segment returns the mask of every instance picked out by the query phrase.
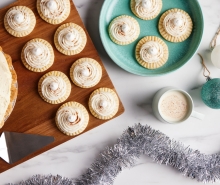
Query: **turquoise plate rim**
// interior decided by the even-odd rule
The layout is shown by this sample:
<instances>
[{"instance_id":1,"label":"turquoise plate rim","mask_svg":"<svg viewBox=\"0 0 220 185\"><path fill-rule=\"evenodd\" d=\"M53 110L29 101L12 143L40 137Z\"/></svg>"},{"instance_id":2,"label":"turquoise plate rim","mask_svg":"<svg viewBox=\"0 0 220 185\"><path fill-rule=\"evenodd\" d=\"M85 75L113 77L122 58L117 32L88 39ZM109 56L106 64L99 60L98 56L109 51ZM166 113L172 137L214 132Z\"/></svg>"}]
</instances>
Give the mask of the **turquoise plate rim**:
<instances>
[{"instance_id":1,"label":"turquoise plate rim","mask_svg":"<svg viewBox=\"0 0 220 185\"><path fill-rule=\"evenodd\" d=\"M147 69L146 72L146 73L134 70L131 68L127 67L127 65L120 62L118 58L116 57L108 46L108 45L105 41L104 31L105 31L104 23L105 21L106 15L108 11L105 11L109 8L105 5L108 4L109 4L110 1L114 2L111 0L105 0L102 6L99 18L99 29L101 41L103 45L105 50L112 60L120 67L126 71L133 74L141 76L159 76L173 72L180 68L188 62L195 54L199 47L203 36L204 28L204 20L202 10L200 5L198 1L196 0L190 0L193 1L197 4L198 9L196 10L199 15L202 29L196 34L199 34L199 39L195 47L191 50L191 54L187 57L185 61L178 65L175 65L175 64L168 70L162 73L157 73L151 74L153 73L147 73Z\"/></svg>"}]
</instances>

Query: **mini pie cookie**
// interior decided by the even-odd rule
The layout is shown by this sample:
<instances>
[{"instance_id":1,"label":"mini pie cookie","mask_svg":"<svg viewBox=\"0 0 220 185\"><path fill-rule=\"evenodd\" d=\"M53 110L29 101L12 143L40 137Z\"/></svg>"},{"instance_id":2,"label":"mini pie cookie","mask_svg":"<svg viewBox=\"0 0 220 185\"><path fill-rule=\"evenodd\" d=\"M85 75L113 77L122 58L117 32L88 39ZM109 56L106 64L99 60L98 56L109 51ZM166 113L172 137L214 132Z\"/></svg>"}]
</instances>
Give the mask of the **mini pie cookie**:
<instances>
[{"instance_id":1,"label":"mini pie cookie","mask_svg":"<svg viewBox=\"0 0 220 185\"><path fill-rule=\"evenodd\" d=\"M16 37L23 37L29 34L33 31L34 28L36 23L36 19L34 14L31 9L25 6L14 6L7 11L4 18L4 25L6 30L12 35Z\"/></svg>"},{"instance_id":2,"label":"mini pie cookie","mask_svg":"<svg viewBox=\"0 0 220 185\"><path fill-rule=\"evenodd\" d=\"M70 13L70 0L37 0L37 8L38 12L42 19L51 24L59 24L68 18L68 17Z\"/></svg>"},{"instance_id":3,"label":"mini pie cookie","mask_svg":"<svg viewBox=\"0 0 220 185\"><path fill-rule=\"evenodd\" d=\"M141 19L145 20L149 20L153 19L158 16L162 8L162 0L131 0L130 3L131 9L134 14Z\"/></svg>"},{"instance_id":4,"label":"mini pie cookie","mask_svg":"<svg viewBox=\"0 0 220 185\"><path fill-rule=\"evenodd\" d=\"M118 112L119 106L119 100L117 94L112 89L108 88L100 88L96 90L90 95L89 102L89 108L91 112L96 118L105 120L110 119Z\"/></svg>"},{"instance_id":5,"label":"mini pie cookie","mask_svg":"<svg viewBox=\"0 0 220 185\"><path fill-rule=\"evenodd\" d=\"M155 36L146 36L139 41L136 47L136 58L140 65L141 65L146 68L151 69L155 69L160 67L165 64L168 59L169 53L168 48L165 42L161 39Z\"/></svg>"},{"instance_id":6,"label":"mini pie cookie","mask_svg":"<svg viewBox=\"0 0 220 185\"><path fill-rule=\"evenodd\" d=\"M85 46L87 41L87 37L85 32L83 29L83 28L76 24L72 23L67 23L62 25L57 29L57 30L54 37L55 47L56 45L57 50L66 55L75 55L79 53L83 50Z\"/></svg>"},{"instance_id":7,"label":"mini pie cookie","mask_svg":"<svg viewBox=\"0 0 220 185\"><path fill-rule=\"evenodd\" d=\"M38 91L42 99L47 102L53 104L58 104L63 102L69 97L71 90L71 84L68 78L64 73L57 71L52 71L45 74L45 75L40 78L38 85Z\"/></svg>"},{"instance_id":8,"label":"mini pie cookie","mask_svg":"<svg viewBox=\"0 0 220 185\"><path fill-rule=\"evenodd\" d=\"M138 37L140 33L140 27L138 23L133 17L126 15L121 15L112 20L110 24L108 29L111 40L115 43L119 45L127 45L135 41Z\"/></svg>"},{"instance_id":9,"label":"mini pie cookie","mask_svg":"<svg viewBox=\"0 0 220 185\"><path fill-rule=\"evenodd\" d=\"M68 102L62 105L58 110L56 114L56 119L55 117L56 124L60 131L69 136L72 136L77 135L84 131L88 124L89 120L89 115L86 109L82 104L75 102L71 101L73 102Z\"/></svg>"},{"instance_id":10,"label":"mini pie cookie","mask_svg":"<svg viewBox=\"0 0 220 185\"><path fill-rule=\"evenodd\" d=\"M76 85L83 88L89 88L94 86L100 82L102 75L102 68L99 63L95 60L91 58L82 58L73 63L73 64L70 69L70 75L71 79L75 85Z\"/></svg>"},{"instance_id":11,"label":"mini pie cookie","mask_svg":"<svg viewBox=\"0 0 220 185\"><path fill-rule=\"evenodd\" d=\"M11 57L3 52L1 46L0 48L0 127L1 129L4 125L4 121L5 122L11 113L15 104L17 96L18 91L17 84L17 76L15 71L12 65L12 61Z\"/></svg>"},{"instance_id":12,"label":"mini pie cookie","mask_svg":"<svg viewBox=\"0 0 220 185\"><path fill-rule=\"evenodd\" d=\"M46 70L52 66L54 62L54 54L53 49L50 43L43 39L37 38L35 39L33 39L26 43L22 50L21 57L22 61L26 68L30 70L31 71L38 72L42 72Z\"/></svg>"},{"instance_id":13,"label":"mini pie cookie","mask_svg":"<svg viewBox=\"0 0 220 185\"><path fill-rule=\"evenodd\" d=\"M187 39L191 34L193 27L193 23L191 18L188 13L180 9L178 9L174 8L176 9L171 9L165 12L161 17L159 21L159 25L158 25L160 33L165 39L171 42L181 42Z\"/></svg>"}]
</instances>

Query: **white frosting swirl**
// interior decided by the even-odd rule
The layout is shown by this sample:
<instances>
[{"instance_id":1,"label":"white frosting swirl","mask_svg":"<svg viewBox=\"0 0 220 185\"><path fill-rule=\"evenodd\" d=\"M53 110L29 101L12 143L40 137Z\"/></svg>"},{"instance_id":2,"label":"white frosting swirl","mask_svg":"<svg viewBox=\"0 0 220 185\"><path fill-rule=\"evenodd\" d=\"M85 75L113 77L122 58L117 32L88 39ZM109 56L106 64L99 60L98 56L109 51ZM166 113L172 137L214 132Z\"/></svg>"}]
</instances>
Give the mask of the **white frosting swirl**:
<instances>
[{"instance_id":1,"label":"white frosting swirl","mask_svg":"<svg viewBox=\"0 0 220 185\"><path fill-rule=\"evenodd\" d=\"M188 29L189 24L186 15L180 12L170 12L164 19L163 24L165 29L167 33L175 37L178 37L184 35Z\"/></svg>"},{"instance_id":2,"label":"white frosting swirl","mask_svg":"<svg viewBox=\"0 0 220 185\"><path fill-rule=\"evenodd\" d=\"M40 5L41 12L42 12L44 16L50 19L58 19L62 18L65 13L66 7L67 9L66 5L65 0L41 0Z\"/></svg>"},{"instance_id":3,"label":"white frosting swirl","mask_svg":"<svg viewBox=\"0 0 220 185\"><path fill-rule=\"evenodd\" d=\"M141 49L140 50L140 56L142 60L148 63L151 63L160 61L164 54L163 47L160 43L153 41L149 41L142 45Z\"/></svg>"},{"instance_id":4,"label":"white frosting swirl","mask_svg":"<svg viewBox=\"0 0 220 185\"><path fill-rule=\"evenodd\" d=\"M63 79L62 77L52 76L47 76L43 81L41 87L42 95L49 100L54 101L59 99L65 96L67 87L66 83ZM55 88L55 90L52 89L54 89L53 86L54 83L58 84L58 88Z\"/></svg>"},{"instance_id":5,"label":"white frosting swirl","mask_svg":"<svg viewBox=\"0 0 220 185\"><path fill-rule=\"evenodd\" d=\"M60 130L66 131L68 133L72 133L76 132L83 126L85 121L85 117L81 109L76 107L62 107L57 113L56 118L60 128L62 129Z\"/></svg>"},{"instance_id":6,"label":"white frosting swirl","mask_svg":"<svg viewBox=\"0 0 220 185\"><path fill-rule=\"evenodd\" d=\"M162 0L135 0L135 10L137 14L141 17L147 18L149 17L153 17L160 11L161 7L161 3L160 1Z\"/></svg>"},{"instance_id":7,"label":"white frosting swirl","mask_svg":"<svg viewBox=\"0 0 220 185\"><path fill-rule=\"evenodd\" d=\"M131 18L123 17L120 18L118 18L114 19L110 26L110 30L109 28L110 33L117 41L122 42L127 42L136 38L139 33L139 26L138 28L136 24L133 23L135 22L130 19Z\"/></svg>"},{"instance_id":8,"label":"white frosting swirl","mask_svg":"<svg viewBox=\"0 0 220 185\"><path fill-rule=\"evenodd\" d=\"M81 85L86 87L90 87L95 85L100 81L101 75L100 71L94 63L88 61L84 61L77 64L74 68L73 73L73 77L76 82Z\"/></svg>"},{"instance_id":9,"label":"white frosting swirl","mask_svg":"<svg viewBox=\"0 0 220 185\"><path fill-rule=\"evenodd\" d=\"M42 68L46 66L50 63L51 58L51 54L49 49L46 45L41 42L36 42L32 41L28 43L24 50L24 54L25 60L31 67L36 68Z\"/></svg>"},{"instance_id":10,"label":"white frosting swirl","mask_svg":"<svg viewBox=\"0 0 220 185\"><path fill-rule=\"evenodd\" d=\"M61 47L66 50L76 50L80 47L82 42L82 38L79 31L73 27L69 26L70 27L67 27L62 30L58 33L58 41Z\"/></svg>"},{"instance_id":11,"label":"white frosting swirl","mask_svg":"<svg viewBox=\"0 0 220 185\"><path fill-rule=\"evenodd\" d=\"M92 108L98 115L103 116L108 116L114 113L117 106L117 104L115 100L115 97L111 94L113 93L107 92L99 92L99 93L92 96L91 101L91 106Z\"/></svg>"},{"instance_id":12,"label":"white frosting swirl","mask_svg":"<svg viewBox=\"0 0 220 185\"><path fill-rule=\"evenodd\" d=\"M8 24L11 28L12 29L19 32L24 31L29 29L30 23L30 16L28 11L25 11L21 9L13 9L8 12L7 11L6 19Z\"/></svg>"},{"instance_id":13,"label":"white frosting swirl","mask_svg":"<svg viewBox=\"0 0 220 185\"><path fill-rule=\"evenodd\" d=\"M59 86L57 82L53 82L49 85L51 90L53 91L57 90Z\"/></svg>"}]
</instances>

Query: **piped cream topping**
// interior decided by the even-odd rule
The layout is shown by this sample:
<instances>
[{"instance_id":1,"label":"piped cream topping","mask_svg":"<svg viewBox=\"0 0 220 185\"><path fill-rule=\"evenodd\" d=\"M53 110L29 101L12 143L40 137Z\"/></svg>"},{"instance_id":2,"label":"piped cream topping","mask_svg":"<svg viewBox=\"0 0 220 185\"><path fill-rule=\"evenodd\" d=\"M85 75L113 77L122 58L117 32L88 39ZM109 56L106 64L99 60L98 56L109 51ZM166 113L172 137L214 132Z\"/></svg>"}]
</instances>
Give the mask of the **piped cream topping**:
<instances>
[{"instance_id":1,"label":"piped cream topping","mask_svg":"<svg viewBox=\"0 0 220 185\"><path fill-rule=\"evenodd\" d=\"M61 47L66 50L76 50L80 47L82 42L82 38L78 30L73 27L69 26L70 27L67 27L62 30L58 33L58 41Z\"/></svg>"},{"instance_id":2,"label":"piped cream topping","mask_svg":"<svg viewBox=\"0 0 220 185\"><path fill-rule=\"evenodd\" d=\"M126 34L129 30L130 28L128 24L123 24L121 27L121 31Z\"/></svg>"},{"instance_id":3,"label":"piped cream topping","mask_svg":"<svg viewBox=\"0 0 220 185\"><path fill-rule=\"evenodd\" d=\"M105 108L108 106L108 102L104 100L102 100L99 102L99 106Z\"/></svg>"},{"instance_id":4,"label":"piped cream topping","mask_svg":"<svg viewBox=\"0 0 220 185\"><path fill-rule=\"evenodd\" d=\"M70 42L74 40L75 36L74 33L71 32L67 33L64 37L67 41L71 41Z\"/></svg>"},{"instance_id":5,"label":"piped cream topping","mask_svg":"<svg viewBox=\"0 0 220 185\"><path fill-rule=\"evenodd\" d=\"M142 4L141 2L142 7L146 9L150 9L152 7L152 3L151 0L142 0Z\"/></svg>"},{"instance_id":6,"label":"piped cream topping","mask_svg":"<svg viewBox=\"0 0 220 185\"><path fill-rule=\"evenodd\" d=\"M19 32L24 31L29 29L30 23L30 17L29 13L23 10L20 10L19 8L17 9L13 9L8 12L7 11L6 18L8 24L11 28L12 29Z\"/></svg>"},{"instance_id":7,"label":"piped cream topping","mask_svg":"<svg viewBox=\"0 0 220 185\"><path fill-rule=\"evenodd\" d=\"M52 91L56 91L58 89L59 85L57 82L53 82L49 84L49 86Z\"/></svg>"},{"instance_id":8,"label":"piped cream topping","mask_svg":"<svg viewBox=\"0 0 220 185\"><path fill-rule=\"evenodd\" d=\"M175 37L178 37L184 35L188 29L189 24L186 15L180 12L170 12L164 19L163 24L165 29L167 33Z\"/></svg>"},{"instance_id":9,"label":"piped cream topping","mask_svg":"<svg viewBox=\"0 0 220 185\"><path fill-rule=\"evenodd\" d=\"M49 0L46 4L47 8L51 11L57 10L58 6L57 7L57 2L54 0Z\"/></svg>"},{"instance_id":10,"label":"piped cream topping","mask_svg":"<svg viewBox=\"0 0 220 185\"><path fill-rule=\"evenodd\" d=\"M44 43L40 42L35 42L33 41L28 43L24 50L24 54L25 60L31 67L36 68L42 68L46 66L50 63L51 57L51 53L48 47Z\"/></svg>"},{"instance_id":11,"label":"piped cream topping","mask_svg":"<svg viewBox=\"0 0 220 185\"><path fill-rule=\"evenodd\" d=\"M86 69L82 69L81 72L82 76L87 77L90 75L90 72L88 68Z\"/></svg>"},{"instance_id":12,"label":"piped cream topping","mask_svg":"<svg viewBox=\"0 0 220 185\"><path fill-rule=\"evenodd\" d=\"M149 63L158 62L162 58L164 54L163 47L160 43L154 41L150 41L148 42L147 42L141 46L140 52L140 56L142 60Z\"/></svg>"},{"instance_id":13,"label":"piped cream topping","mask_svg":"<svg viewBox=\"0 0 220 185\"><path fill-rule=\"evenodd\" d=\"M40 8L43 15L48 18L51 19L58 19L62 18L65 13L66 7L67 9L66 5L65 0L41 0L40 4Z\"/></svg>"},{"instance_id":14,"label":"piped cream topping","mask_svg":"<svg viewBox=\"0 0 220 185\"><path fill-rule=\"evenodd\" d=\"M94 63L84 60L86 61L82 62L81 62L77 64L74 68L73 73L73 77L75 81L79 84L83 86L88 87L94 86L94 84L97 84L100 80L102 75L102 71L99 69L97 67Z\"/></svg>"},{"instance_id":15,"label":"piped cream topping","mask_svg":"<svg viewBox=\"0 0 220 185\"><path fill-rule=\"evenodd\" d=\"M75 122L77 120L77 116L75 115L69 115L68 117L68 121L71 123Z\"/></svg>"},{"instance_id":16,"label":"piped cream topping","mask_svg":"<svg viewBox=\"0 0 220 185\"><path fill-rule=\"evenodd\" d=\"M117 104L115 100L115 97L111 94L113 93L107 92L99 92L99 93L94 95L91 99L91 106L94 111L99 115L102 116L108 116L112 114L115 110L117 106Z\"/></svg>"},{"instance_id":17,"label":"piped cream topping","mask_svg":"<svg viewBox=\"0 0 220 185\"><path fill-rule=\"evenodd\" d=\"M112 22L109 30L111 35L118 41L123 42L127 42L136 38L139 33L139 25L137 26L130 18L126 17L121 17L120 19L118 18L114 19L113 22Z\"/></svg>"},{"instance_id":18,"label":"piped cream topping","mask_svg":"<svg viewBox=\"0 0 220 185\"><path fill-rule=\"evenodd\" d=\"M84 124L85 120L85 117L81 109L77 107L63 107L58 111L56 116L57 120L58 123L60 128L65 131L69 133L73 133L78 131Z\"/></svg>"},{"instance_id":19,"label":"piped cream topping","mask_svg":"<svg viewBox=\"0 0 220 185\"><path fill-rule=\"evenodd\" d=\"M2 51L0 51L0 124L2 120L3 122L8 106L10 103L11 86L12 82L12 77L8 64L4 55Z\"/></svg>"},{"instance_id":20,"label":"piped cream topping","mask_svg":"<svg viewBox=\"0 0 220 185\"><path fill-rule=\"evenodd\" d=\"M146 18L150 17L154 17L161 8L161 3L160 1L162 0L135 0L135 10L137 14L141 17Z\"/></svg>"},{"instance_id":21,"label":"piped cream topping","mask_svg":"<svg viewBox=\"0 0 220 185\"><path fill-rule=\"evenodd\" d=\"M37 47L35 47L34 49L33 47L32 54L36 56L40 56L43 52L41 48Z\"/></svg>"},{"instance_id":22,"label":"piped cream topping","mask_svg":"<svg viewBox=\"0 0 220 185\"><path fill-rule=\"evenodd\" d=\"M19 24L23 22L24 20L24 16L21 12L17 12L14 16L14 21L18 23Z\"/></svg>"},{"instance_id":23,"label":"piped cream topping","mask_svg":"<svg viewBox=\"0 0 220 185\"><path fill-rule=\"evenodd\" d=\"M64 81L62 77L54 76L47 76L43 81L41 87L42 95L49 100L54 101L59 99L65 96L67 90L67 86L65 81Z\"/></svg>"}]
</instances>

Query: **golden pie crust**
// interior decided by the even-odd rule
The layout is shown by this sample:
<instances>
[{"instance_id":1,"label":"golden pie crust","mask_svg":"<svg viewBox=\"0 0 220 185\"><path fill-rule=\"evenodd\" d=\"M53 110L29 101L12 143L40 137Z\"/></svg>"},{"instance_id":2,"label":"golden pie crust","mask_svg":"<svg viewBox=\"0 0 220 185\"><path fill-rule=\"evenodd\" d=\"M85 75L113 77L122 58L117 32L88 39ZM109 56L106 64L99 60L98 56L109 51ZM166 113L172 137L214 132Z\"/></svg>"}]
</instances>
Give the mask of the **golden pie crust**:
<instances>
[{"instance_id":1,"label":"golden pie crust","mask_svg":"<svg viewBox=\"0 0 220 185\"><path fill-rule=\"evenodd\" d=\"M93 116L99 119L106 120L110 119L114 117L118 111L119 107L119 100L118 96L114 90L112 89L103 87L103 88L96 89L95 92L94 90L90 96L88 104L89 104L89 109ZM113 99L115 103L114 110L107 115L101 115L96 111L94 109L92 105L93 104L93 100L92 100L94 96L98 95L99 96L103 93L104 93L107 92L111 94L112 98Z\"/></svg>"},{"instance_id":2,"label":"golden pie crust","mask_svg":"<svg viewBox=\"0 0 220 185\"><path fill-rule=\"evenodd\" d=\"M154 36L146 36L140 40L136 46L136 50L135 53L136 59L140 65L148 69L155 69L160 67L164 65L167 61L169 56L169 52L168 47L164 41L158 37ZM154 62L150 63L141 59L140 53L141 47L146 43L150 41L153 41L158 43L162 46L163 50L163 57L160 58L159 61Z\"/></svg>"},{"instance_id":3,"label":"golden pie crust","mask_svg":"<svg viewBox=\"0 0 220 185\"><path fill-rule=\"evenodd\" d=\"M1 129L4 125L4 123L6 120L10 115L12 111L15 104L15 103L17 96L18 92L17 83L17 76L12 64L12 60L10 56L10 55L4 53L1 46L0 47L0 51L2 51L7 61L12 77L11 91L10 100L10 104L9 104L4 117L4 120L0 120L0 127Z\"/></svg>"},{"instance_id":4,"label":"golden pie crust","mask_svg":"<svg viewBox=\"0 0 220 185\"><path fill-rule=\"evenodd\" d=\"M7 11L7 12L4 18L4 24L5 28L8 32L10 34L15 37L24 37L28 35L34 30L36 23L36 19L35 15L31 9L25 6L16 6L11 8ZM12 10L17 10L15 9L20 10L22 10L29 13L30 19L30 24L28 29L23 31L17 31L11 28L8 23L7 18L7 14Z\"/></svg>"},{"instance_id":5,"label":"golden pie crust","mask_svg":"<svg viewBox=\"0 0 220 185\"><path fill-rule=\"evenodd\" d=\"M41 0L37 0L37 9L40 16L43 20L51 24L56 25L61 23L67 19L70 13L71 9L70 1L68 0L64 0L65 5L66 7L64 13L62 17L58 19L48 18L42 13L40 4L41 2Z\"/></svg>"},{"instance_id":6,"label":"golden pie crust","mask_svg":"<svg viewBox=\"0 0 220 185\"><path fill-rule=\"evenodd\" d=\"M71 84L68 77L63 73L59 71L51 71L47 73L41 77L38 83L38 91L42 99L47 102L51 104L58 104L63 102L70 96L71 90ZM51 100L45 97L42 92L42 84L44 80L48 77L51 76L61 77L66 84L66 94L58 99L56 100Z\"/></svg>"},{"instance_id":7,"label":"golden pie crust","mask_svg":"<svg viewBox=\"0 0 220 185\"><path fill-rule=\"evenodd\" d=\"M71 101L69 102L68 102L62 105L58 110L56 114L55 120L56 122L56 124L59 130L65 134L69 136L74 136L79 134L83 132L86 128L88 124L89 120L89 116L88 112L85 107L81 104L77 102ZM71 132L63 126L60 123L58 119L58 114L59 110L63 109L65 107L72 107L74 109L76 108L80 110L80 113L81 111L84 117L84 121L81 127L77 128L79 129L74 132Z\"/></svg>"},{"instance_id":8,"label":"golden pie crust","mask_svg":"<svg viewBox=\"0 0 220 185\"><path fill-rule=\"evenodd\" d=\"M173 9L167 10L166 12L161 15L163 16L161 16L159 21L158 28L160 33L163 37L165 39L171 42L177 43L178 42L182 42L186 40L191 34L193 30L193 23L191 18L189 14L183 10L175 8ZM169 13L176 13L174 12L179 12L184 15L185 15L188 23L188 26L186 31L183 35L177 36L173 36L168 33L165 28L163 23L164 21L164 20Z\"/></svg>"},{"instance_id":9,"label":"golden pie crust","mask_svg":"<svg viewBox=\"0 0 220 185\"><path fill-rule=\"evenodd\" d=\"M38 38L34 38L36 39L33 39L27 42L23 48L21 54L21 59L25 67L29 70L35 72L43 72L50 68L53 65L54 61L54 57L55 59L53 48L49 42L43 39ZM50 62L47 65L40 68L36 68L31 66L32 65L29 65L25 57L25 55L24 51L28 45L28 44L33 43L37 43L35 42L39 42L45 45L48 49L51 56L50 58Z\"/></svg>"},{"instance_id":10,"label":"golden pie crust","mask_svg":"<svg viewBox=\"0 0 220 185\"><path fill-rule=\"evenodd\" d=\"M162 0L156 1L158 4L158 9L153 12L153 14L144 16L139 15L136 11L135 6L136 6L136 2L135 0L131 0L130 2L130 6L133 13L139 18L145 20L151 20L157 17L161 11L163 4Z\"/></svg>"}]
</instances>

